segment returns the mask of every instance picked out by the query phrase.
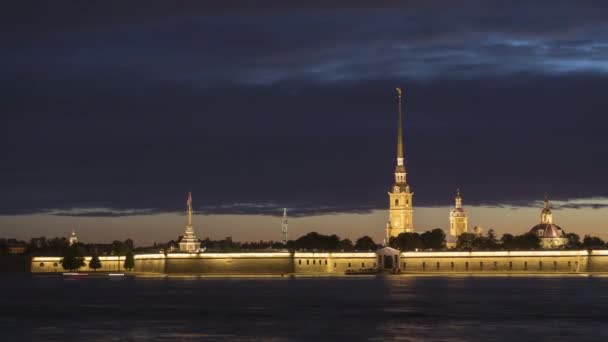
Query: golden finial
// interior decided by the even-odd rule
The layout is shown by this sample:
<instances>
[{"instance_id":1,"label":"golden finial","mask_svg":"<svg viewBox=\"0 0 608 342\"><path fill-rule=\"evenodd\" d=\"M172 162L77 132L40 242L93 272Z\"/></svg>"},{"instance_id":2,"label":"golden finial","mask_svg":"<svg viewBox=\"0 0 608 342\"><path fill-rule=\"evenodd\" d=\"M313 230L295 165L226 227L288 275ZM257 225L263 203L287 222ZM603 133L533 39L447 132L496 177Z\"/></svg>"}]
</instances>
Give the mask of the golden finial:
<instances>
[{"instance_id":1,"label":"golden finial","mask_svg":"<svg viewBox=\"0 0 608 342\"><path fill-rule=\"evenodd\" d=\"M402 97L402 93L403 95L402 89L400 87L396 87L396 89L398 97L399 98L401 99Z\"/></svg>"}]
</instances>

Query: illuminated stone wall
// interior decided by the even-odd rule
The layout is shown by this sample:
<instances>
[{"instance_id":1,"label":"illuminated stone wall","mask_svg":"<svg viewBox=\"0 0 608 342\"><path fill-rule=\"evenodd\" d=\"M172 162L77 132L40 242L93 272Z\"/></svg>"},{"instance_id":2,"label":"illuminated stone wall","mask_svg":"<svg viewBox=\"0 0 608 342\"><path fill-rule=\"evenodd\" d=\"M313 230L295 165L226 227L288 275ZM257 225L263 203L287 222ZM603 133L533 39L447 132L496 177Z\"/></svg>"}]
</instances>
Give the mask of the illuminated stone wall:
<instances>
[{"instance_id":1,"label":"illuminated stone wall","mask_svg":"<svg viewBox=\"0 0 608 342\"><path fill-rule=\"evenodd\" d=\"M347 269L355 270L373 268L377 268L377 257L375 253L308 253L296 252L294 255L294 273L307 273L311 274L318 273L325 273L344 274Z\"/></svg>"},{"instance_id":2,"label":"illuminated stone wall","mask_svg":"<svg viewBox=\"0 0 608 342\"><path fill-rule=\"evenodd\" d=\"M31 263L31 272L36 273L59 272L66 272L61 265L62 257L33 257ZM106 272L123 271L124 257L110 256L101 256L99 257L102 267L96 270L99 272ZM95 272L88 267L91 257L85 257L85 266L78 270L84 272Z\"/></svg>"},{"instance_id":3,"label":"illuminated stone wall","mask_svg":"<svg viewBox=\"0 0 608 342\"><path fill-rule=\"evenodd\" d=\"M457 273L508 273L512 272L547 273L559 273L586 272L588 260L587 251L535 251L531 252L418 252L400 253L400 272Z\"/></svg>"},{"instance_id":4,"label":"illuminated stone wall","mask_svg":"<svg viewBox=\"0 0 608 342\"><path fill-rule=\"evenodd\" d=\"M293 272L293 260L290 253L219 253L215 254L203 253L199 255L175 254L171 254L165 259L166 265L166 273L171 274L284 274Z\"/></svg>"},{"instance_id":5,"label":"illuminated stone wall","mask_svg":"<svg viewBox=\"0 0 608 342\"><path fill-rule=\"evenodd\" d=\"M135 272L154 274L202 274L216 275L227 274L344 274L348 269L355 270L376 268L378 261L376 253L309 253L297 252L293 254L286 253L206 253L196 254L178 253L166 255L158 254L135 255ZM399 267L402 273L562 273L585 272L608 272L608 251L582 251L485 252L408 252L399 254ZM61 257L33 257L30 270L35 273L46 272L64 272L61 266ZM99 257L102 264L101 272L123 272L124 257ZM84 258L87 266L79 270L83 272L94 272L87 267L91 257Z\"/></svg>"},{"instance_id":6,"label":"illuminated stone wall","mask_svg":"<svg viewBox=\"0 0 608 342\"><path fill-rule=\"evenodd\" d=\"M135 272L141 273L164 274L165 272L165 256L162 254L155 255L135 255L135 266L134 268Z\"/></svg>"},{"instance_id":7,"label":"illuminated stone wall","mask_svg":"<svg viewBox=\"0 0 608 342\"><path fill-rule=\"evenodd\" d=\"M590 254L587 268L588 272L608 272L608 250L597 250L595 251L591 251Z\"/></svg>"}]
</instances>

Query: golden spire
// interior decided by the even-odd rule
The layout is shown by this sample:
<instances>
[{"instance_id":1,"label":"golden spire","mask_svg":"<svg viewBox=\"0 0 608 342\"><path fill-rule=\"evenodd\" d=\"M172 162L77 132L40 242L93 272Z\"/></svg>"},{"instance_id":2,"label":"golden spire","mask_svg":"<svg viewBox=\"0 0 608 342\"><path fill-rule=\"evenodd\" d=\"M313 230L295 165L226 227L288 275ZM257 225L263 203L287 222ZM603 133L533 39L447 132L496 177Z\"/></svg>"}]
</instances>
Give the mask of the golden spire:
<instances>
[{"instance_id":1,"label":"golden spire","mask_svg":"<svg viewBox=\"0 0 608 342\"><path fill-rule=\"evenodd\" d=\"M189 192L187 200L188 221L188 226L192 226L192 215L193 211L192 206L192 196L191 192Z\"/></svg>"},{"instance_id":2,"label":"golden spire","mask_svg":"<svg viewBox=\"0 0 608 342\"><path fill-rule=\"evenodd\" d=\"M457 208L461 208L462 206L462 200L461 195L460 188L457 188L455 200L455 207Z\"/></svg>"},{"instance_id":3,"label":"golden spire","mask_svg":"<svg viewBox=\"0 0 608 342\"><path fill-rule=\"evenodd\" d=\"M546 194L545 193L544 203L544 207L542 211L541 212L541 223L544 224L551 224L553 223L551 210L550 210L549 206L549 202Z\"/></svg>"},{"instance_id":4,"label":"golden spire","mask_svg":"<svg viewBox=\"0 0 608 342\"><path fill-rule=\"evenodd\" d=\"M402 124L403 126L402 109L402 101L403 93L401 87L396 88L397 93L398 105L398 134L397 151L397 155L398 165L403 165L403 160L404 156L403 149L403 131Z\"/></svg>"}]
</instances>

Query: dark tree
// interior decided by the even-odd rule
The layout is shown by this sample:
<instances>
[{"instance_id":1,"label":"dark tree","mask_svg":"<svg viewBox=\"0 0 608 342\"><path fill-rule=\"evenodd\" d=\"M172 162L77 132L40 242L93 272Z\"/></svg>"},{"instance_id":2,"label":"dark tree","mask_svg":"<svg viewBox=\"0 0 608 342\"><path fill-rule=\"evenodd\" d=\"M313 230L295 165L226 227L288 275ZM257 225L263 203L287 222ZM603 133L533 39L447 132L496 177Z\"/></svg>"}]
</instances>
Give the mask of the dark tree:
<instances>
[{"instance_id":1,"label":"dark tree","mask_svg":"<svg viewBox=\"0 0 608 342\"><path fill-rule=\"evenodd\" d=\"M598 237L587 235L586 234L583 240L583 247L589 249L603 248L605 245L604 241Z\"/></svg>"},{"instance_id":2,"label":"dark tree","mask_svg":"<svg viewBox=\"0 0 608 342\"><path fill-rule=\"evenodd\" d=\"M316 250L334 251L338 250L340 241L339 237L335 235L331 235L331 236L320 234L316 232L311 232L299 238L295 241L295 245L297 249Z\"/></svg>"},{"instance_id":3,"label":"dark tree","mask_svg":"<svg viewBox=\"0 0 608 342\"><path fill-rule=\"evenodd\" d=\"M503 234L503 235L500 240L502 243L502 245L503 249L507 250L511 250L515 249L515 247L513 243L514 239L514 236L510 234Z\"/></svg>"},{"instance_id":4,"label":"dark tree","mask_svg":"<svg viewBox=\"0 0 608 342\"><path fill-rule=\"evenodd\" d=\"M124 242L123 242L116 240L112 242L112 254L116 256L120 256L125 255L128 250L128 249Z\"/></svg>"},{"instance_id":5,"label":"dark tree","mask_svg":"<svg viewBox=\"0 0 608 342\"><path fill-rule=\"evenodd\" d=\"M65 249L62 261L61 260L62 267L66 270L75 271L84 266L85 266L84 259L83 255L80 248L75 245Z\"/></svg>"},{"instance_id":6,"label":"dark tree","mask_svg":"<svg viewBox=\"0 0 608 342\"><path fill-rule=\"evenodd\" d=\"M135 266L134 257L133 253L130 251L126 253L124 264L124 269L129 270L133 270Z\"/></svg>"},{"instance_id":7,"label":"dark tree","mask_svg":"<svg viewBox=\"0 0 608 342\"><path fill-rule=\"evenodd\" d=\"M274 249L285 249L286 247L287 246L283 243L281 242L272 242L271 244L271 248Z\"/></svg>"},{"instance_id":8,"label":"dark tree","mask_svg":"<svg viewBox=\"0 0 608 342\"><path fill-rule=\"evenodd\" d=\"M516 249L525 250L535 250L540 249L541 245L540 238L535 234L527 233L522 235L516 236L513 241L514 245L515 245Z\"/></svg>"},{"instance_id":9,"label":"dark tree","mask_svg":"<svg viewBox=\"0 0 608 342\"><path fill-rule=\"evenodd\" d=\"M358 239L357 239L354 247L356 250L363 251L368 251L372 250L372 251L377 249L377 245L376 244L371 237L367 236L364 236Z\"/></svg>"},{"instance_id":10,"label":"dark tree","mask_svg":"<svg viewBox=\"0 0 608 342\"><path fill-rule=\"evenodd\" d=\"M402 233L397 236L389 238L389 246L398 249L402 251L411 251L419 249L424 249L425 246L418 233Z\"/></svg>"},{"instance_id":11,"label":"dark tree","mask_svg":"<svg viewBox=\"0 0 608 342\"><path fill-rule=\"evenodd\" d=\"M128 251L134 251L134 243L132 239L128 238L123 243L125 251L125 254Z\"/></svg>"},{"instance_id":12,"label":"dark tree","mask_svg":"<svg viewBox=\"0 0 608 342\"><path fill-rule=\"evenodd\" d=\"M31 238L29 243L27 247L29 253L33 253L35 254L40 251L42 251L48 248L48 244L46 240L46 237L39 237L37 238Z\"/></svg>"},{"instance_id":13,"label":"dark tree","mask_svg":"<svg viewBox=\"0 0 608 342\"><path fill-rule=\"evenodd\" d=\"M97 254L94 254L91 259L89 263L89 268L94 270L95 271L100 268L102 267L99 257Z\"/></svg>"},{"instance_id":14,"label":"dark tree","mask_svg":"<svg viewBox=\"0 0 608 342\"><path fill-rule=\"evenodd\" d=\"M446 236L443 230L439 228L438 228L428 231L420 235L420 239L421 239L426 249L441 250L445 248L445 242Z\"/></svg>"},{"instance_id":15,"label":"dark tree","mask_svg":"<svg viewBox=\"0 0 608 342\"><path fill-rule=\"evenodd\" d=\"M346 238L340 241L338 249L341 251L352 251L354 248L353 244L351 240Z\"/></svg>"},{"instance_id":16,"label":"dark tree","mask_svg":"<svg viewBox=\"0 0 608 342\"><path fill-rule=\"evenodd\" d=\"M495 229L489 229L487 233L487 236L490 241L495 244L497 244L498 243L497 236L494 230Z\"/></svg>"},{"instance_id":17,"label":"dark tree","mask_svg":"<svg viewBox=\"0 0 608 342\"><path fill-rule=\"evenodd\" d=\"M478 250L496 250L500 249L501 246L499 245L493 230L490 230L489 233L491 232L492 234L485 237L483 236L476 236L476 237L473 242L473 247Z\"/></svg>"},{"instance_id":18,"label":"dark tree","mask_svg":"<svg viewBox=\"0 0 608 342\"><path fill-rule=\"evenodd\" d=\"M568 242L566 246L567 249L579 249L583 246L580 240L580 236L577 234L573 233L569 233L565 235L568 240Z\"/></svg>"},{"instance_id":19,"label":"dark tree","mask_svg":"<svg viewBox=\"0 0 608 342\"><path fill-rule=\"evenodd\" d=\"M476 234L468 233L463 233L458 237L457 242L457 248L463 250L472 250L474 246L474 243L477 237L477 235Z\"/></svg>"},{"instance_id":20,"label":"dark tree","mask_svg":"<svg viewBox=\"0 0 608 342\"><path fill-rule=\"evenodd\" d=\"M287 241L287 242L286 246L288 250L293 251L296 249L296 245L295 241L291 240Z\"/></svg>"},{"instance_id":21,"label":"dark tree","mask_svg":"<svg viewBox=\"0 0 608 342\"><path fill-rule=\"evenodd\" d=\"M47 241L47 246L48 254L45 250L44 254L49 255L62 255L62 253L64 253L66 249L70 248L70 245L68 241L65 237L60 237L62 238L55 238L48 240Z\"/></svg>"}]
</instances>

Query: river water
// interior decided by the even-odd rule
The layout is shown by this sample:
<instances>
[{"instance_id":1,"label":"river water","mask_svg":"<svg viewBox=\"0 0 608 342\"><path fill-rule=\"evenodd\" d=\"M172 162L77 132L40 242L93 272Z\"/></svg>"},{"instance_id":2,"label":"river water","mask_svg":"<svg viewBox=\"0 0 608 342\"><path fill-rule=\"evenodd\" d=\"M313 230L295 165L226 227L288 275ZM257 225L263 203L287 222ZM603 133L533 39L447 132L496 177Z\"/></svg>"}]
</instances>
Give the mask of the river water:
<instances>
[{"instance_id":1,"label":"river water","mask_svg":"<svg viewBox=\"0 0 608 342\"><path fill-rule=\"evenodd\" d=\"M608 278L579 276L573 277L538 276L517 277L485 276L392 276L234 278L176 278L66 279L57 276L1 275L0 280L0 341L311 341L390 341L608 341Z\"/></svg>"}]
</instances>

